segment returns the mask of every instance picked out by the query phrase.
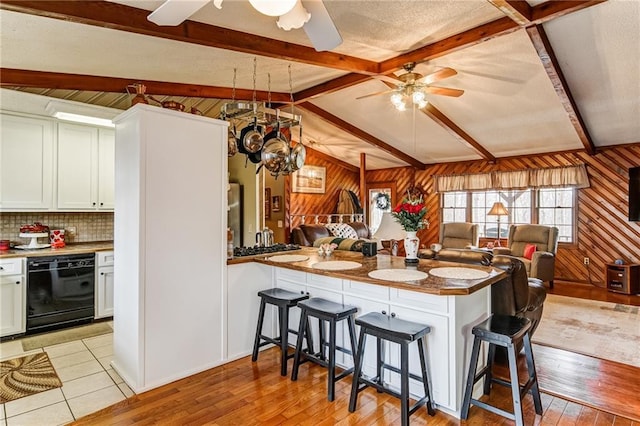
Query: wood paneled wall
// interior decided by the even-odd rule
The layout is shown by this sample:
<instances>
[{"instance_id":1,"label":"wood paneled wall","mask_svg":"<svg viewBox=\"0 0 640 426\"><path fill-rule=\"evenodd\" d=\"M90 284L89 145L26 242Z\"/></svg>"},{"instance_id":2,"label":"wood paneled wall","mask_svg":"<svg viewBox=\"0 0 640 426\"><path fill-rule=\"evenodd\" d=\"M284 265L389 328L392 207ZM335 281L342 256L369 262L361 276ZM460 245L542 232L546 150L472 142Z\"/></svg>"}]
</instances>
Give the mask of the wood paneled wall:
<instances>
[{"instance_id":1,"label":"wood paneled wall","mask_svg":"<svg viewBox=\"0 0 640 426\"><path fill-rule=\"evenodd\" d=\"M286 191L285 197L286 213L286 223L290 226L286 229L289 231L300 223L299 218L293 218L292 215L301 214L330 214L335 213L340 190L345 189L350 190L357 194L361 199L359 192L359 174L344 168L323 158L318 157L309 150L307 154L305 165L321 166L326 168L325 194L317 194L295 193L291 191L291 178L287 176L285 185ZM307 223L310 223L310 219L307 219Z\"/></svg>"},{"instance_id":2,"label":"wood paneled wall","mask_svg":"<svg viewBox=\"0 0 640 426\"><path fill-rule=\"evenodd\" d=\"M422 243L426 246L438 240L440 217L439 209L440 197L433 191L434 175L472 173L515 170L586 164L591 186L578 191L577 241L573 244L560 244L556 265L555 279L590 283L603 287L605 264L619 258L627 262L640 263L640 223L628 222L628 168L640 165L640 143L600 149L594 157L580 151L557 153L534 156L500 159L494 164L484 161L439 164L422 171L406 168L387 169L366 172L366 182L396 180L399 198L413 182L425 191L430 227L418 233ZM590 257L590 263L588 267L583 264L583 257Z\"/></svg>"}]
</instances>

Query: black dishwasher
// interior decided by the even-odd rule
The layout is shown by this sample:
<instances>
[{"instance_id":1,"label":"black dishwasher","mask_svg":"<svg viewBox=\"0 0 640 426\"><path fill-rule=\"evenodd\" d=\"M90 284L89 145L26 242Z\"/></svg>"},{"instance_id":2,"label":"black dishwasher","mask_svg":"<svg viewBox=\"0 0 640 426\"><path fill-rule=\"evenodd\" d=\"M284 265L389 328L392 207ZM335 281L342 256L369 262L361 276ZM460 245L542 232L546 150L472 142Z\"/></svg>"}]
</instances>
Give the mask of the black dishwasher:
<instances>
[{"instance_id":1,"label":"black dishwasher","mask_svg":"<svg viewBox=\"0 0 640 426\"><path fill-rule=\"evenodd\" d=\"M27 258L27 334L91 321L94 317L95 271L95 254L81 254L79 255L67 255Z\"/></svg>"}]
</instances>

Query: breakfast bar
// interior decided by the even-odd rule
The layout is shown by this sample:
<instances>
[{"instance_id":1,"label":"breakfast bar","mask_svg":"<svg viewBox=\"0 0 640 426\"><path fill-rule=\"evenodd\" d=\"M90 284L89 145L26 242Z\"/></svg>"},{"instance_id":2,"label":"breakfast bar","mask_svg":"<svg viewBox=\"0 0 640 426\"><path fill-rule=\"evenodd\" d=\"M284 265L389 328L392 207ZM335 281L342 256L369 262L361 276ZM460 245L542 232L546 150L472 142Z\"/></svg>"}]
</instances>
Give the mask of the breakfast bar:
<instances>
[{"instance_id":1,"label":"breakfast bar","mask_svg":"<svg viewBox=\"0 0 640 426\"><path fill-rule=\"evenodd\" d=\"M321 256L316 249L305 248L283 255L267 255L228 260L227 356L229 361L250 354L257 319L258 301L257 292L270 287L277 287L358 307L358 315L374 311L429 325L432 331L427 337L427 349L433 396L437 408L459 418L472 343L471 328L486 318L491 312L491 285L505 277L505 271L485 266L467 265L431 260L422 260L410 266L405 265L404 258L385 255L366 257L357 252L335 251L329 256ZM375 345L369 344L364 359L364 374L372 375L375 370ZM385 355L391 364L399 365L399 350L390 344ZM416 348L409 355L411 373L419 374ZM299 316L295 309L290 315L289 329L298 329ZM411 381L410 390L414 396L421 397L421 383ZM337 362L347 367L353 364L349 355L340 355ZM394 373L385 377L391 386L399 386L399 378ZM242 300L249 310L238 311L234 302ZM339 330L338 340L346 339L346 330ZM272 312L271 321L275 329L275 317ZM291 335L289 342L296 341Z\"/></svg>"}]
</instances>

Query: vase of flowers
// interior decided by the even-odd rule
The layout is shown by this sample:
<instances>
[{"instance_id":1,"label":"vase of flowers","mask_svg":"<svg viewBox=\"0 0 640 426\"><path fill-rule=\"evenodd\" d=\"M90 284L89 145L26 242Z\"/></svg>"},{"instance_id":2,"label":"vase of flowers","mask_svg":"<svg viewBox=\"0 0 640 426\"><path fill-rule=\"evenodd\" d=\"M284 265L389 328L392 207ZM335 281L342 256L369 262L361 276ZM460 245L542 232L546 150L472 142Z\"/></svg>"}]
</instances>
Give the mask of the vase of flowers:
<instances>
[{"instance_id":1,"label":"vase of flowers","mask_svg":"<svg viewBox=\"0 0 640 426\"><path fill-rule=\"evenodd\" d=\"M427 211L422 196L417 197L413 197L408 193L406 197L394 208L391 214L397 222L401 224L407 235L404 241L404 245L406 254L405 263L417 263L418 259L417 255L420 241L416 234L418 230L422 229L428 226L428 222L425 218Z\"/></svg>"}]
</instances>

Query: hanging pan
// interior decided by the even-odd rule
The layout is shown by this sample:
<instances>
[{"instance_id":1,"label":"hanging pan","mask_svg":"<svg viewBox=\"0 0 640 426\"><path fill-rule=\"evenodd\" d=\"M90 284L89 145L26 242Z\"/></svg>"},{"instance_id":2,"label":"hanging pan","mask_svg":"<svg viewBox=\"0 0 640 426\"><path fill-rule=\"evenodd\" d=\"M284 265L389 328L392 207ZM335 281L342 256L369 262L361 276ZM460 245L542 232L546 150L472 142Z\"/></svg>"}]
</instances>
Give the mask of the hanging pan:
<instances>
[{"instance_id":1,"label":"hanging pan","mask_svg":"<svg viewBox=\"0 0 640 426\"><path fill-rule=\"evenodd\" d=\"M253 123L246 126L241 132L240 138L240 143L243 147L244 151L248 153L255 153L261 150L263 146L264 140L262 131L263 131L262 127L257 124L257 117L254 117Z\"/></svg>"},{"instance_id":2,"label":"hanging pan","mask_svg":"<svg viewBox=\"0 0 640 426\"><path fill-rule=\"evenodd\" d=\"M277 174L283 171L289 162L289 158L290 152L287 140L281 135L278 122L275 130L268 134L265 138L266 141L261 154L261 159L266 169L273 174Z\"/></svg>"}]
</instances>

